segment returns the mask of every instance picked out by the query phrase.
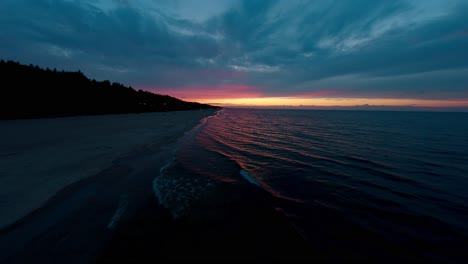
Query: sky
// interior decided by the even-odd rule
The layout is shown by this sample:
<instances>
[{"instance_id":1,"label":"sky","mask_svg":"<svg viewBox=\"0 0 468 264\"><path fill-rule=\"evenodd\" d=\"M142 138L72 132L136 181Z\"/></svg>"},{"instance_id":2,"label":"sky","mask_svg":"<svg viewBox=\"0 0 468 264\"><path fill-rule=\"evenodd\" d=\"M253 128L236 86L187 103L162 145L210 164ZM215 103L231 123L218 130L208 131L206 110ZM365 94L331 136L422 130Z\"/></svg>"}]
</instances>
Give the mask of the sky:
<instances>
[{"instance_id":1,"label":"sky","mask_svg":"<svg viewBox=\"0 0 468 264\"><path fill-rule=\"evenodd\" d=\"M0 0L0 58L52 68L83 71L91 79L116 81L136 88L174 96L184 100L230 106L313 106L468 107L468 1L462 0L201 0Z\"/></svg>"}]
</instances>

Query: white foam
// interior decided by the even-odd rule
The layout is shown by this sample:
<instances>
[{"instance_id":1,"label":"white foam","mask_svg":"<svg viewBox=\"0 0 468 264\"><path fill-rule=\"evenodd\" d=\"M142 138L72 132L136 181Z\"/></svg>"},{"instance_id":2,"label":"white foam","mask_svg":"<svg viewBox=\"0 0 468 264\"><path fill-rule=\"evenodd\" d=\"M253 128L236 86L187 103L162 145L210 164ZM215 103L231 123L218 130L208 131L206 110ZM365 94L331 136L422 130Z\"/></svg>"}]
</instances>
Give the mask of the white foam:
<instances>
[{"instance_id":1,"label":"white foam","mask_svg":"<svg viewBox=\"0 0 468 264\"><path fill-rule=\"evenodd\" d=\"M242 170L241 168L240 173L246 180L252 184L256 185L257 186L262 187L262 186L255 178L248 174L248 172L243 169Z\"/></svg>"},{"instance_id":2,"label":"white foam","mask_svg":"<svg viewBox=\"0 0 468 264\"><path fill-rule=\"evenodd\" d=\"M112 218L111 219L111 220L107 226L108 229L112 229L117 223L120 219L123 214L126 210L128 206L129 203L128 198L127 196L122 196L120 199L119 205Z\"/></svg>"},{"instance_id":3,"label":"white foam","mask_svg":"<svg viewBox=\"0 0 468 264\"><path fill-rule=\"evenodd\" d=\"M160 187L158 182L161 180L161 176L163 175L165 170L174 164L175 160L175 158L172 158L172 160L168 162L162 167L160 168L160 172L158 176L153 181L153 191L157 199L159 204L167 208L167 206L164 202L164 200L161 193Z\"/></svg>"},{"instance_id":4,"label":"white foam","mask_svg":"<svg viewBox=\"0 0 468 264\"><path fill-rule=\"evenodd\" d=\"M206 191L214 186L212 180L208 177L202 177L184 169L183 167L178 167L176 159L172 163L168 163L160 170L160 174L153 182L153 191L160 205L169 210L173 218L176 219L184 215L189 214L195 201L201 198Z\"/></svg>"}]
</instances>

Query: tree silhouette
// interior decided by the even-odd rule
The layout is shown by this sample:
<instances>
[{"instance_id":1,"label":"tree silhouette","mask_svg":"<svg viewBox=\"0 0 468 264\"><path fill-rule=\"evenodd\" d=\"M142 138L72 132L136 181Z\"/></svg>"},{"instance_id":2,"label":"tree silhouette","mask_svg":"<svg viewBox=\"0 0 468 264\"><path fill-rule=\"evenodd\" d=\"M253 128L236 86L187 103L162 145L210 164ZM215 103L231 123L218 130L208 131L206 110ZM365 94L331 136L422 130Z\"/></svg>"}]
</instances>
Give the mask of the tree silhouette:
<instances>
[{"instance_id":1,"label":"tree silhouette","mask_svg":"<svg viewBox=\"0 0 468 264\"><path fill-rule=\"evenodd\" d=\"M170 96L156 94L131 88L115 82L90 80L80 71L74 72L60 71L47 69L45 70L33 65L23 65L17 62L0 60L1 81L0 96L0 119L10 119L29 118L108 114L153 112L217 108L213 106L192 102L186 102Z\"/></svg>"}]
</instances>

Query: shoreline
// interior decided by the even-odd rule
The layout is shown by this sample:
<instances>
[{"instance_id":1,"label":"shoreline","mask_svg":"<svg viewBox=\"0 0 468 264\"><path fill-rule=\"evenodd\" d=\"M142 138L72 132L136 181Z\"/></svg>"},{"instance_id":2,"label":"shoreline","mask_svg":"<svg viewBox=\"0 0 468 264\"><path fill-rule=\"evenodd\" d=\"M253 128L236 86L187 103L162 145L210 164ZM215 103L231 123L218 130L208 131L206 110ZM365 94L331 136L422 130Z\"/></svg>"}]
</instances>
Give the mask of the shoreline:
<instances>
[{"instance_id":1,"label":"shoreline","mask_svg":"<svg viewBox=\"0 0 468 264\"><path fill-rule=\"evenodd\" d=\"M179 139L194 128L203 119L216 113L212 110L200 111L191 111L179 112L171 117L171 112L164 112L167 131L157 140L135 145L130 150L113 160L110 165L101 170L97 173L80 179L63 187L48 199L45 203L31 211L11 224L0 229L0 246L3 250L0 254L0 262L6 261L16 263L42 260L44 262L71 262L80 263L92 261L102 245L109 239L109 235L114 227L132 216L146 199L155 197L152 188L152 182L159 170L171 156ZM119 213L119 220L114 217L121 203L126 199L126 210ZM172 130L170 124L181 120L185 122L172 125ZM86 246L77 246L81 243L85 242Z\"/></svg>"},{"instance_id":2,"label":"shoreline","mask_svg":"<svg viewBox=\"0 0 468 264\"><path fill-rule=\"evenodd\" d=\"M97 263L127 263L142 262L152 259L159 262L189 260L215 260L219 261L242 260L319 260L320 256L309 245L281 211L272 207L274 198L265 191L261 191L255 186L248 183L233 184L229 183L221 183L214 192L209 192L191 209L189 213L175 218L169 209L165 208L155 199L146 201L145 205L132 218L120 224L112 234L109 241L99 254Z\"/></svg>"}]
</instances>

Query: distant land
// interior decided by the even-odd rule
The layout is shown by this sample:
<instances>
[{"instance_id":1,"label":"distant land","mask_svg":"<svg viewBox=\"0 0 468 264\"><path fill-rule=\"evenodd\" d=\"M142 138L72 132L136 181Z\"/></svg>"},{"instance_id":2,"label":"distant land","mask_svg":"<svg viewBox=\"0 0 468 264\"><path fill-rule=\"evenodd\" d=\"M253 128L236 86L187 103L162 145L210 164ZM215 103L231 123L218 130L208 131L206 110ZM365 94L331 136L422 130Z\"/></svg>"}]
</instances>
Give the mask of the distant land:
<instances>
[{"instance_id":1,"label":"distant land","mask_svg":"<svg viewBox=\"0 0 468 264\"><path fill-rule=\"evenodd\" d=\"M1 85L0 92L0 119L14 119L92 115L131 113L156 112L218 108L214 106L192 102L188 102L166 95L161 95L141 90L136 90L118 83L107 81L98 81L89 79L80 71L73 72L45 69L32 65L24 65L17 62L0 60Z\"/></svg>"}]
</instances>

